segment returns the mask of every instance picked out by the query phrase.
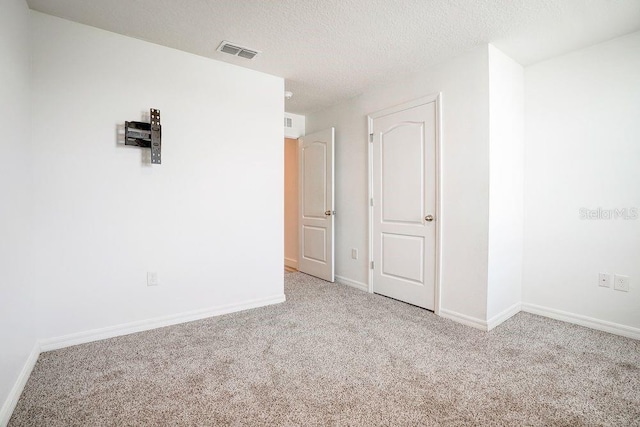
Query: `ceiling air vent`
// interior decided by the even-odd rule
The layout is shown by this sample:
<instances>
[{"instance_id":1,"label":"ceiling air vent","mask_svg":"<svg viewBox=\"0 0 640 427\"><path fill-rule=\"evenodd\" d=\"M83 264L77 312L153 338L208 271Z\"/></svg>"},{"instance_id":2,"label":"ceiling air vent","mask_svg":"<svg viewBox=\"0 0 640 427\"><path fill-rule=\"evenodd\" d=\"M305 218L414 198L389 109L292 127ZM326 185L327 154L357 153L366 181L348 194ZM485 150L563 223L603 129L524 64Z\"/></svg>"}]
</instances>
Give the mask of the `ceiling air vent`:
<instances>
[{"instance_id":1,"label":"ceiling air vent","mask_svg":"<svg viewBox=\"0 0 640 427\"><path fill-rule=\"evenodd\" d=\"M255 50L249 49L245 47L239 46L226 41L223 41L220 45L217 50L221 52L248 59L252 59L260 52Z\"/></svg>"},{"instance_id":2,"label":"ceiling air vent","mask_svg":"<svg viewBox=\"0 0 640 427\"><path fill-rule=\"evenodd\" d=\"M245 49L242 49L238 54L238 56L248 59L252 59L256 56L258 52L253 51Z\"/></svg>"},{"instance_id":3,"label":"ceiling air vent","mask_svg":"<svg viewBox=\"0 0 640 427\"><path fill-rule=\"evenodd\" d=\"M224 44L219 50L222 52L234 55L237 55L241 50L241 49L235 46L228 44Z\"/></svg>"}]
</instances>

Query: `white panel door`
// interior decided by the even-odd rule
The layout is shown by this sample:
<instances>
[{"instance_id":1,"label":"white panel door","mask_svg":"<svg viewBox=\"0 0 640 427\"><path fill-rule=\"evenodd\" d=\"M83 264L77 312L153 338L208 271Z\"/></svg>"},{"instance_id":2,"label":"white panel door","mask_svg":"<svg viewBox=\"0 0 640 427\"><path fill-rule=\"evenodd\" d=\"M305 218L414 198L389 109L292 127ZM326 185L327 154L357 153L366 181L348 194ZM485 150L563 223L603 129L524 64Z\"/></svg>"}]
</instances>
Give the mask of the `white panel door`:
<instances>
[{"instance_id":1,"label":"white panel door","mask_svg":"<svg viewBox=\"0 0 640 427\"><path fill-rule=\"evenodd\" d=\"M372 170L372 213L373 291L430 310L434 310L435 293L436 239L436 139L437 125L436 100L419 105L411 104L384 111L371 116Z\"/></svg>"},{"instance_id":2,"label":"white panel door","mask_svg":"<svg viewBox=\"0 0 640 427\"><path fill-rule=\"evenodd\" d=\"M298 267L300 271L334 283L334 127L326 130L299 138L299 189L300 193L299 202L300 207L299 216L299 255Z\"/></svg>"}]
</instances>

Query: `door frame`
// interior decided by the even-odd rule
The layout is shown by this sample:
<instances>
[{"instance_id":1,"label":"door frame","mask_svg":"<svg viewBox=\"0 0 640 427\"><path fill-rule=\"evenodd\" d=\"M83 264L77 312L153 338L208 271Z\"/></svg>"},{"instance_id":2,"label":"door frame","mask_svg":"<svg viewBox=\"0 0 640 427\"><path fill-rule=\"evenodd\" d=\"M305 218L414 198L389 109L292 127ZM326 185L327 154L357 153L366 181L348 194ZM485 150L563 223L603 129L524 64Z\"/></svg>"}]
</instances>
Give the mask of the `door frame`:
<instances>
[{"instance_id":1,"label":"door frame","mask_svg":"<svg viewBox=\"0 0 640 427\"><path fill-rule=\"evenodd\" d=\"M441 174L442 132L442 93L436 93L384 109L367 115L368 125L367 139L368 153L368 189L369 221L368 234L369 244L368 289L369 293L373 293L373 272L371 265L373 258L373 207L371 203L373 196L373 123L374 119L422 105L435 102L435 112L436 116L435 123L435 149L436 171L435 199L436 233L435 245L434 310L435 315L440 315L441 297L441 237L442 223L441 206L442 184Z\"/></svg>"}]
</instances>

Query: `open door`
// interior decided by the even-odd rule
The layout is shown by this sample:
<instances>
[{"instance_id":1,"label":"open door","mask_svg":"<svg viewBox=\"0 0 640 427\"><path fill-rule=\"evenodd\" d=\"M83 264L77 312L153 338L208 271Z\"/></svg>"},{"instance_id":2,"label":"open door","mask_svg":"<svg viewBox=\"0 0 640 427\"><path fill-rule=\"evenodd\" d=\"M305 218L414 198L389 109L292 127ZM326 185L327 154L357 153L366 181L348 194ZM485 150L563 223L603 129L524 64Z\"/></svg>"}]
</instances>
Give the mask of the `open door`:
<instances>
[{"instance_id":1,"label":"open door","mask_svg":"<svg viewBox=\"0 0 640 427\"><path fill-rule=\"evenodd\" d=\"M298 267L299 271L334 283L334 158L334 127L316 133L299 138L299 207L299 248Z\"/></svg>"}]
</instances>

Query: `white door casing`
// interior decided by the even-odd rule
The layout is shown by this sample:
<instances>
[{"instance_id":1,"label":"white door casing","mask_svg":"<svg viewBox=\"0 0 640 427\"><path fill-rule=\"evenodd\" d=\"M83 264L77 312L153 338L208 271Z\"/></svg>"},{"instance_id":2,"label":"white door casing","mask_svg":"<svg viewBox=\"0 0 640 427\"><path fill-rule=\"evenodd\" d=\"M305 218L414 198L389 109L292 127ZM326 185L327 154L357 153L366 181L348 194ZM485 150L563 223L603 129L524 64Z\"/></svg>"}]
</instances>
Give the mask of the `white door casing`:
<instances>
[{"instance_id":1,"label":"white door casing","mask_svg":"<svg viewBox=\"0 0 640 427\"><path fill-rule=\"evenodd\" d=\"M370 216L370 287L371 291L435 311L439 310L438 280L439 244L439 136L440 132L439 95L434 95L391 108L369 115L370 153L370 195L371 199Z\"/></svg>"},{"instance_id":2,"label":"white door casing","mask_svg":"<svg viewBox=\"0 0 640 427\"><path fill-rule=\"evenodd\" d=\"M316 133L299 138L299 214L299 248L298 267L300 271L334 283L334 218L335 214L334 199L334 127Z\"/></svg>"}]
</instances>

